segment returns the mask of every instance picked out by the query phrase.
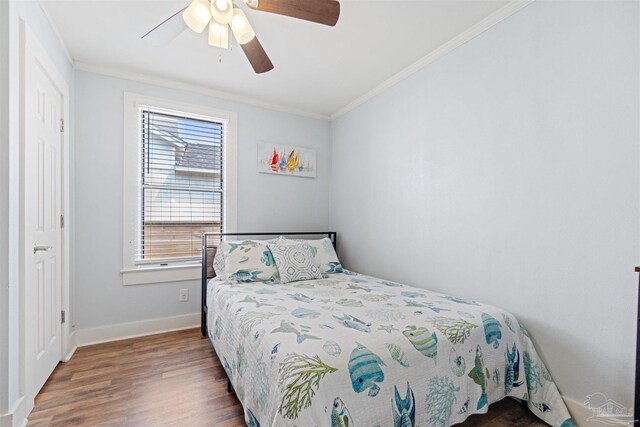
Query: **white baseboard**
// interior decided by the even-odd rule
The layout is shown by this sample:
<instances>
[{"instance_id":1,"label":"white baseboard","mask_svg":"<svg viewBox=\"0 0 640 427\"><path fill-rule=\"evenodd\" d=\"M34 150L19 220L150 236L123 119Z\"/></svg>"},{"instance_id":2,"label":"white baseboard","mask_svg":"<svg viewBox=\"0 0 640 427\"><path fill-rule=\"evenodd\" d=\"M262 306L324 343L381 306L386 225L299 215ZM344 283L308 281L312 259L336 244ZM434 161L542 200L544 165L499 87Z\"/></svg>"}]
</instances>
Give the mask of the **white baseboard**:
<instances>
[{"instance_id":1,"label":"white baseboard","mask_svg":"<svg viewBox=\"0 0 640 427\"><path fill-rule=\"evenodd\" d=\"M7 414L0 415L0 427L23 427L27 425L27 417L28 415L26 405L26 401L23 395L17 402L16 402Z\"/></svg>"},{"instance_id":2,"label":"white baseboard","mask_svg":"<svg viewBox=\"0 0 640 427\"><path fill-rule=\"evenodd\" d=\"M566 397L563 398L568 409L572 416L574 423L579 427L592 427L621 426L632 426L632 421L626 424L614 419L599 418L603 421L593 418L593 411L582 403Z\"/></svg>"},{"instance_id":3,"label":"white baseboard","mask_svg":"<svg viewBox=\"0 0 640 427\"><path fill-rule=\"evenodd\" d=\"M76 341L76 333L75 331L70 334L68 338L67 349L66 354L63 355L63 357L62 361L64 362L68 362L71 358L77 349L78 347Z\"/></svg>"},{"instance_id":4,"label":"white baseboard","mask_svg":"<svg viewBox=\"0 0 640 427\"><path fill-rule=\"evenodd\" d=\"M8 414L4 414L0 415L0 427L13 427L12 424L13 414L7 413Z\"/></svg>"},{"instance_id":5,"label":"white baseboard","mask_svg":"<svg viewBox=\"0 0 640 427\"><path fill-rule=\"evenodd\" d=\"M75 342L77 347L131 338L161 333L193 328L200 326L200 313L189 314L127 323L118 324L95 328L87 329L83 329L75 331Z\"/></svg>"},{"instance_id":6,"label":"white baseboard","mask_svg":"<svg viewBox=\"0 0 640 427\"><path fill-rule=\"evenodd\" d=\"M22 422L13 414L6 414L0 416L0 427L23 427L27 426L28 421L26 417L22 417Z\"/></svg>"}]
</instances>

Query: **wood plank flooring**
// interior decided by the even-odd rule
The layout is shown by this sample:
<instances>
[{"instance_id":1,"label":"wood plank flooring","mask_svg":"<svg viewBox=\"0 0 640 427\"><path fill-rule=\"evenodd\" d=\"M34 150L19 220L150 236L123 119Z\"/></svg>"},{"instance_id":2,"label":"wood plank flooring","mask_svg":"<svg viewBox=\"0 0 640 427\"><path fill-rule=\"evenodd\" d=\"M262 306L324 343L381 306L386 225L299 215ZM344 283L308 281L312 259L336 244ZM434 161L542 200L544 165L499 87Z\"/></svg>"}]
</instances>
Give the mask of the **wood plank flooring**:
<instances>
[{"instance_id":1,"label":"wood plank flooring","mask_svg":"<svg viewBox=\"0 0 640 427\"><path fill-rule=\"evenodd\" d=\"M35 407L29 418L28 426L133 426L148 427L173 426L196 427L204 426L237 427L245 425L242 407L234 394L226 392L226 375L208 339L201 337L198 329L180 331L79 348L70 361L59 365L36 398ZM462 426L479 427L489 426L540 427L546 425L512 399L505 399L492 405L488 414L471 416Z\"/></svg>"}]
</instances>

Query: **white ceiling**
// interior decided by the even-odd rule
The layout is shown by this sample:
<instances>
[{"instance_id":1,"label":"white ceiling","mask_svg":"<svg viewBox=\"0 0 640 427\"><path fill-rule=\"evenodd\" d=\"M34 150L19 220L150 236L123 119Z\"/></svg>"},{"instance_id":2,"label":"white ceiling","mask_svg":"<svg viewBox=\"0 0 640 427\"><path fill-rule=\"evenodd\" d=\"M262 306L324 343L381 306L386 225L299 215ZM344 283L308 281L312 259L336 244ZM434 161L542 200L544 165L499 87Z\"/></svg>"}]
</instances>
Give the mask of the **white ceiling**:
<instances>
[{"instance_id":1,"label":"white ceiling","mask_svg":"<svg viewBox=\"0 0 640 427\"><path fill-rule=\"evenodd\" d=\"M238 45L231 52L207 46L206 35L185 31L166 46L155 46L141 39L143 34L187 4L190 0L43 0L44 6L74 61L150 75L206 87L325 116L329 116L507 4L509 0L397 0L391 1L341 0L341 17L334 28L290 18L243 8L275 67L273 71L260 75L255 74Z\"/></svg>"}]
</instances>

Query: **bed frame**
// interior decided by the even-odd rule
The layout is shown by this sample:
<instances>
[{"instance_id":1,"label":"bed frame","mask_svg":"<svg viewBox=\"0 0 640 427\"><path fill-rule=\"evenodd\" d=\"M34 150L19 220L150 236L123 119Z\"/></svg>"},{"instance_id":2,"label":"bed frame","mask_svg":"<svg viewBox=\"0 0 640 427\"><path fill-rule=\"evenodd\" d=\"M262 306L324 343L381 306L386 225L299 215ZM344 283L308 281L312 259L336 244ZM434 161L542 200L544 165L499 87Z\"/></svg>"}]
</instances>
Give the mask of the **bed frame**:
<instances>
[{"instance_id":1,"label":"bed frame","mask_svg":"<svg viewBox=\"0 0 640 427\"><path fill-rule=\"evenodd\" d=\"M213 261L219 242L229 237L236 238L259 239L283 236L303 238L312 236L317 238L328 237L331 241L335 250L337 251L337 232L275 232L271 233L257 232L252 233L248 232L242 233L204 233L202 236L202 261L201 296L201 332L203 336L207 337L207 307L206 302L207 284L210 279L216 276L213 266Z\"/></svg>"}]
</instances>

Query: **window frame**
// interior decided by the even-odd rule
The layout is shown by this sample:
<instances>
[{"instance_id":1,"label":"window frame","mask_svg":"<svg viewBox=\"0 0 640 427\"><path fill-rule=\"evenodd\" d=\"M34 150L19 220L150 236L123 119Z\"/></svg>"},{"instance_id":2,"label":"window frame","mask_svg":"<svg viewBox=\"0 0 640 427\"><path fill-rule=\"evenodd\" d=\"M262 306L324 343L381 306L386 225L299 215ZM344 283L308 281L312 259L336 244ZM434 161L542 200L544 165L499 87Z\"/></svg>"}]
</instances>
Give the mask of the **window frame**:
<instances>
[{"instance_id":1,"label":"window frame","mask_svg":"<svg viewBox=\"0 0 640 427\"><path fill-rule=\"evenodd\" d=\"M132 285L178 281L200 279L202 261L176 262L148 263L137 263L135 257L137 235L136 230L138 215L140 176L139 172L140 162L140 109L144 107L200 117L224 122L226 128L223 152L223 231L228 232L237 232L237 113L230 111L189 104L132 93L124 92L123 205L123 267L121 271L124 285Z\"/></svg>"}]
</instances>

